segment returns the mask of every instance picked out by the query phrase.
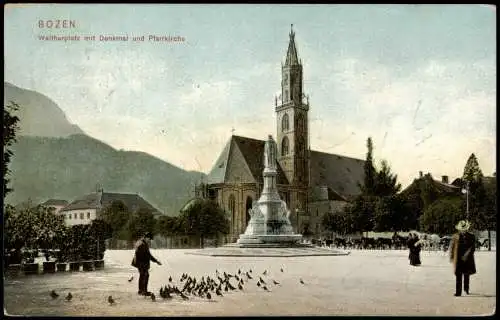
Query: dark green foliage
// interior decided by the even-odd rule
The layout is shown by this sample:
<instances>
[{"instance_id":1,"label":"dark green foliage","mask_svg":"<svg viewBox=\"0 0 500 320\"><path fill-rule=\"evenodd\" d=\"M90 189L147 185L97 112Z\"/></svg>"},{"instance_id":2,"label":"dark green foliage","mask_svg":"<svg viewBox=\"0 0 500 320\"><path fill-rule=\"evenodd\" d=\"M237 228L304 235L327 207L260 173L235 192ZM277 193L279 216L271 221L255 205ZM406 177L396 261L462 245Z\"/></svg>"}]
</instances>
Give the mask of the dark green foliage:
<instances>
[{"instance_id":1,"label":"dark green foliage","mask_svg":"<svg viewBox=\"0 0 500 320\"><path fill-rule=\"evenodd\" d=\"M330 212L326 212L322 218L322 227L331 232L335 232L344 235L355 231L354 228L354 222L352 214L337 213Z\"/></svg>"},{"instance_id":2,"label":"dark green foliage","mask_svg":"<svg viewBox=\"0 0 500 320\"><path fill-rule=\"evenodd\" d=\"M423 215L420 218L420 226L422 231L430 233L435 233L441 235L448 235L455 232L455 225L461 220L465 218L465 213L462 209L462 200L459 198L445 198L434 201L425 211Z\"/></svg>"},{"instance_id":3,"label":"dark green foliage","mask_svg":"<svg viewBox=\"0 0 500 320\"><path fill-rule=\"evenodd\" d=\"M483 175L478 163L478 161L474 153L472 153L469 157L464 168L464 172L462 178L464 181L468 181L470 182L474 181L478 181L482 179Z\"/></svg>"},{"instance_id":4,"label":"dark green foliage","mask_svg":"<svg viewBox=\"0 0 500 320\"><path fill-rule=\"evenodd\" d=\"M56 240L64 235L67 230L64 223L62 216L55 215L50 209L42 206L28 207L18 210L8 205L5 209L4 222L5 220L5 233L4 242L5 248L9 249L14 248L19 248L54 249L56 245Z\"/></svg>"},{"instance_id":5,"label":"dark green foliage","mask_svg":"<svg viewBox=\"0 0 500 320\"><path fill-rule=\"evenodd\" d=\"M390 195L388 196L383 196L379 197L376 201L374 216L374 231L397 231L401 230L408 229L408 221L412 215L406 211L405 211L403 199L398 195Z\"/></svg>"},{"instance_id":6,"label":"dark green foliage","mask_svg":"<svg viewBox=\"0 0 500 320\"><path fill-rule=\"evenodd\" d=\"M125 227L131 216L130 211L122 201L113 201L109 207L103 209L101 213L101 217L103 221L111 228L112 238L125 240L129 237L127 235L128 233Z\"/></svg>"},{"instance_id":7,"label":"dark green foliage","mask_svg":"<svg viewBox=\"0 0 500 320\"><path fill-rule=\"evenodd\" d=\"M397 182L397 175L392 173L389 165L386 160L381 160L381 166L380 171L376 172L374 189L374 195L381 197L393 196L401 190L401 184Z\"/></svg>"},{"instance_id":8,"label":"dark green foliage","mask_svg":"<svg viewBox=\"0 0 500 320\"><path fill-rule=\"evenodd\" d=\"M160 216L157 221L155 233L159 234L165 237L171 236L182 235L186 232L180 217Z\"/></svg>"},{"instance_id":9,"label":"dark green foliage","mask_svg":"<svg viewBox=\"0 0 500 320\"><path fill-rule=\"evenodd\" d=\"M13 155L12 146L16 141L16 133L20 127L18 125L19 119L16 115L12 114L20 108L15 102L10 101L10 104L4 106L3 117L3 144L4 148L3 155L3 168L2 166L4 192L3 194L4 200L6 195L13 190L8 186L10 181L7 177L11 172L9 168L10 161Z\"/></svg>"},{"instance_id":10,"label":"dark green foliage","mask_svg":"<svg viewBox=\"0 0 500 320\"><path fill-rule=\"evenodd\" d=\"M373 163L373 146L371 136L367 140L367 153L366 160L364 164L364 185L360 186L363 194L370 196L375 194L376 188L375 183L376 185L376 170Z\"/></svg>"},{"instance_id":11,"label":"dark green foliage","mask_svg":"<svg viewBox=\"0 0 500 320\"><path fill-rule=\"evenodd\" d=\"M203 247L204 238L216 236L222 234L227 234L229 231L229 222L224 211L220 208L216 202L208 199L197 199L179 216L180 222L180 228L184 230L185 234L198 236L200 239L200 246Z\"/></svg>"},{"instance_id":12,"label":"dark green foliage","mask_svg":"<svg viewBox=\"0 0 500 320\"><path fill-rule=\"evenodd\" d=\"M125 228L126 232L126 240L136 240L143 236L147 232L155 233L155 228L156 220L154 217L152 212L146 209L141 208L138 211L133 213L127 223Z\"/></svg>"}]
</instances>

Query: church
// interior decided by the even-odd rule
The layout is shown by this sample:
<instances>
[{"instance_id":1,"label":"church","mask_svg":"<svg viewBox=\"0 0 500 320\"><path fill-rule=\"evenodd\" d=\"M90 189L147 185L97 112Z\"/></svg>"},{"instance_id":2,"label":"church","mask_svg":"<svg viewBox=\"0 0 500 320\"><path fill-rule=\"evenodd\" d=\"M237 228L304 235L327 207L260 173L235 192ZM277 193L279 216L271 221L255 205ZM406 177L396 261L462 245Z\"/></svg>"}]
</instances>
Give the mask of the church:
<instances>
[{"instance_id":1,"label":"church","mask_svg":"<svg viewBox=\"0 0 500 320\"><path fill-rule=\"evenodd\" d=\"M295 42L295 34L292 28L289 37L289 42L284 64L282 64L281 99L275 98L276 135L274 137L278 147L277 186L281 199L285 201L291 213L290 220L296 232L306 235L320 236L322 215L327 212L341 212L344 205L361 192L359 186L363 183L364 171L364 160L311 150L309 144L309 100L303 90L303 65L299 59ZM229 240L234 242L244 232L250 219L249 212L253 202L258 200L263 187L264 151L265 140L232 135L208 175L206 182L197 188L197 195L215 200L228 214L230 222L230 231Z\"/></svg>"}]
</instances>

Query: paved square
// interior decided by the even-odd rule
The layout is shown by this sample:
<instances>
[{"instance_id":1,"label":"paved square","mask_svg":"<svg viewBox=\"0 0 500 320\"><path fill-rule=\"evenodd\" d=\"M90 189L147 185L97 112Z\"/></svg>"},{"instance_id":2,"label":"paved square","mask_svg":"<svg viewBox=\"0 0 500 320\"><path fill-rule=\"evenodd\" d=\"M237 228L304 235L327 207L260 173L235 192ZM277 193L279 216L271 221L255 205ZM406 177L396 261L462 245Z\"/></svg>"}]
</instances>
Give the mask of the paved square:
<instances>
[{"instance_id":1,"label":"paved square","mask_svg":"<svg viewBox=\"0 0 500 320\"><path fill-rule=\"evenodd\" d=\"M454 275L446 252L422 252L422 267L409 267L407 251L391 250L354 250L347 256L285 257L216 257L185 254L188 250L152 250L153 254L165 264L159 266L152 264L149 289L157 294L160 286L168 283L169 275L178 285L181 274L185 272L200 278L207 275L214 277L216 269L234 274L240 267L243 272L251 269L256 277L245 284L243 291L236 290L208 300L193 296L187 302L176 296L171 300L152 300L137 295L137 273L130 265L133 254L130 250L106 251L104 271L70 273L7 278L5 282L4 298L6 311L10 314L26 315L123 316L187 316L191 315L220 316L307 315L398 315L437 316L484 315L492 314L496 307L496 252L476 252L477 274L471 277L471 296L454 297ZM268 284L269 292L256 286L256 280L260 275ZM54 300L48 295L53 288L62 296ZM109 294L115 298L117 304L110 306L106 301ZM69 303L62 298L70 291L74 299ZM270 285L274 278L281 285ZM131 282L126 281L133 274L135 279ZM261 275L267 269L267 276ZM298 282L301 277L305 284Z\"/></svg>"}]
</instances>

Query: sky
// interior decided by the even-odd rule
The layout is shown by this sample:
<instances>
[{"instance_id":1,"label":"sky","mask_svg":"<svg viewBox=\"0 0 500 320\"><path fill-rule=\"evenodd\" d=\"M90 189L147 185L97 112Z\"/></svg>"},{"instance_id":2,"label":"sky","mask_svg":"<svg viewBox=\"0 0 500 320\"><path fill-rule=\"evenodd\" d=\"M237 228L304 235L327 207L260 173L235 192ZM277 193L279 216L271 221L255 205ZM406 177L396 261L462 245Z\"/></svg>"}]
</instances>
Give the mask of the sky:
<instances>
[{"instance_id":1,"label":"sky","mask_svg":"<svg viewBox=\"0 0 500 320\"><path fill-rule=\"evenodd\" d=\"M187 170L209 172L232 134L264 140L269 133L276 137L274 98L281 89L281 64L285 58L292 23L299 57L303 64L304 92L310 96L309 126L311 149L365 160L367 138L372 137L376 167L385 158L404 187L422 172L431 174L437 179L446 174L451 180L462 175L467 158L475 152L484 175L491 175L496 169L496 9L485 5L242 5L76 4L7 5L4 11L5 67L4 80L18 86L45 94L58 104L72 123L76 124L89 135L105 142L117 149L143 151ZM40 28L39 20L66 20L75 21L75 28ZM39 35L80 36L80 41L41 41ZM149 41L149 35L183 37L183 42ZM129 36L129 41L99 41L100 35ZM96 41L87 41L82 37L96 35ZM144 41L133 41L132 37L143 35Z\"/></svg>"}]
</instances>

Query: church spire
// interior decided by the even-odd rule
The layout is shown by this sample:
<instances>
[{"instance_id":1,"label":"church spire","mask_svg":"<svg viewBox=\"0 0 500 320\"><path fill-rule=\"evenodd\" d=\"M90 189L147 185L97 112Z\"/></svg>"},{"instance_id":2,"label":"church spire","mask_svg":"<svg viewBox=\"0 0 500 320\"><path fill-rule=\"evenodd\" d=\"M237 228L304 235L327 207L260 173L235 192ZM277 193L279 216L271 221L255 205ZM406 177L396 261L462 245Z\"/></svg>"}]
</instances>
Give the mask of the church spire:
<instances>
[{"instance_id":1,"label":"church spire","mask_svg":"<svg viewBox=\"0 0 500 320\"><path fill-rule=\"evenodd\" d=\"M290 39L287 54L285 64L285 66L290 66L299 65L299 61L295 44L295 42L294 38L295 34L293 30L293 23L291 26L291 30L290 35L289 33Z\"/></svg>"}]
</instances>

